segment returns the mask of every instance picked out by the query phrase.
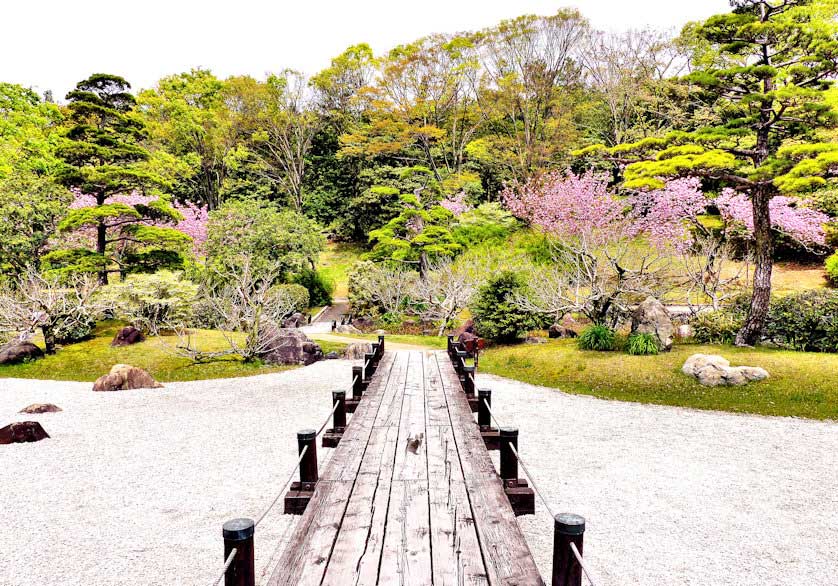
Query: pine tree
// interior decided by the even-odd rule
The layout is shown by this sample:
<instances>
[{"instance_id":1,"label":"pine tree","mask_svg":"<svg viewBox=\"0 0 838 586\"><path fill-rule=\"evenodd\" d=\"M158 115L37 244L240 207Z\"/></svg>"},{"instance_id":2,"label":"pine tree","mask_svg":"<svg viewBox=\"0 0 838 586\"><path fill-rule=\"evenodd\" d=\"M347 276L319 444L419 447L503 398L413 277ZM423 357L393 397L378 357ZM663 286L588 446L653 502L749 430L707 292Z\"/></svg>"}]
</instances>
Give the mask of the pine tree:
<instances>
[{"instance_id":1,"label":"pine tree","mask_svg":"<svg viewBox=\"0 0 838 586\"><path fill-rule=\"evenodd\" d=\"M838 37L834 20L835 3L831 0L731 0L732 12L711 17L695 29L697 38L707 44L706 62L713 63L695 71L682 81L691 85L691 96L707 107L715 122L710 125L609 148L599 145L579 151L577 155L604 156L623 165L626 188L658 188L667 177L690 176L715 180L748 196L753 207L755 273L749 315L735 342L739 345L755 344L764 325L770 302L773 246L769 203L777 194L795 194L822 186L828 178L838 174L838 144L819 141L817 130L835 126L837 118L826 97L838 68Z\"/></svg>"}]
</instances>

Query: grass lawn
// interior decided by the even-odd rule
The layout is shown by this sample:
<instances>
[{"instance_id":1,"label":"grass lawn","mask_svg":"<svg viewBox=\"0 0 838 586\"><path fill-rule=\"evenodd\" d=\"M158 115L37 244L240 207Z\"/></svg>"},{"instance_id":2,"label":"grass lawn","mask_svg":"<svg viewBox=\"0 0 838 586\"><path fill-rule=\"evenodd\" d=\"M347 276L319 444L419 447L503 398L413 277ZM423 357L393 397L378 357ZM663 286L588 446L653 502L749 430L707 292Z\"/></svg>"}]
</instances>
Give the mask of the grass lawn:
<instances>
[{"instance_id":1,"label":"grass lawn","mask_svg":"<svg viewBox=\"0 0 838 586\"><path fill-rule=\"evenodd\" d=\"M490 348L480 355L480 371L539 385L558 388L566 392L592 395L600 398L757 414L804 417L818 419L838 419L838 355L794 352L771 349L747 349L707 345L676 345L672 352L654 356L632 356L618 352L595 352L578 350L574 341L562 340L540 345L521 345ZM679 371L688 356L695 353L721 354L735 365L764 366L771 375L770 379L740 387L705 387Z\"/></svg>"},{"instance_id":2,"label":"grass lawn","mask_svg":"<svg viewBox=\"0 0 838 586\"><path fill-rule=\"evenodd\" d=\"M339 298L345 298L348 294L348 272L352 265L360 259L363 249L360 245L345 243L329 244L326 250L320 255L319 264L319 271L330 281L335 285L333 296Z\"/></svg>"},{"instance_id":3,"label":"grass lawn","mask_svg":"<svg viewBox=\"0 0 838 586\"><path fill-rule=\"evenodd\" d=\"M445 349L447 346L447 337L412 335L393 335L387 334L385 337L385 349L388 343L428 348L429 349ZM345 339L356 339L360 341L377 341L378 336L370 334L340 334L334 335L328 334L322 336L315 334L311 336L322 346L331 342L328 342L329 336Z\"/></svg>"},{"instance_id":4,"label":"grass lawn","mask_svg":"<svg viewBox=\"0 0 838 586\"><path fill-rule=\"evenodd\" d=\"M160 338L150 338L139 344L121 348L111 348L110 343L123 324L111 321L99 323L92 339L62 347L56 354L28 363L0 367L0 378L6 377L51 380L92 381L109 371L114 364L125 363L144 369L160 382L183 381L238 377L284 371L295 367L266 365L259 363L245 363L235 357L203 364L194 364L191 360L173 355L166 345L174 346L178 340L173 336L164 336ZM207 351L224 349L226 343L220 331L196 330L195 340L200 348ZM323 351L339 350L341 345L333 344Z\"/></svg>"}]
</instances>

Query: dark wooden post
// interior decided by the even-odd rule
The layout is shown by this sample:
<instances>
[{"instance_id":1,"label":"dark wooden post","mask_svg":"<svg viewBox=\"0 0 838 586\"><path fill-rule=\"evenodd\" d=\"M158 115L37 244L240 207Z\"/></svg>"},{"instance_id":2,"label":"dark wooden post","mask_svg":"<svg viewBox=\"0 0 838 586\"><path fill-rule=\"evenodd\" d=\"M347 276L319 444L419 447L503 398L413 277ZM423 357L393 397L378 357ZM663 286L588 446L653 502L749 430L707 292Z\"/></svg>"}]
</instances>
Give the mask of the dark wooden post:
<instances>
[{"instance_id":1,"label":"dark wooden post","mask_svg":"<svg viewBox=\"0 0 838 586\"><path fill-rule=\"evenodd\" d=\"M503 481L518 480L518 461L510 446L514 447L517 452L518 445L518 428L500 428L500 475Z\"/></svg>"},{"instance_id":2,"label":"dark wooden post","mask_svg":"<svg viewBox=\"0 0 838 586\"><path fill-rule=\"evenodd\" d=\"M335 430L345 429L346 425L346 391L332 391L332 402L333 406L337 403L333 416L333 426Z\"/></svg>"},{"instance_id":3,"label":"dark wooden post","mask_svg":"<svg viewBox=\"0 0 838 586\"><path fill-rule=\"evenodd\" d=\"M478 410L478 425L482 428L491 428L491 416L490 412L491 402L491 389L478 389L478 396L479 401Z\"/></svg>"},{"instance_id":4,"label":"dark wooden post","mask_svg":"<svg viewBox=\"0 0 838 586\"><path fill-rule=\"evenodd\" d=\"M372 378L376 370L374 361L375 355L374 353L364 353L364 359L366 367L365 372L365 380L368 381Z\"/></svg>"},{"instance_id":5,"label":"dark wooden post","mask_svg":"<svg viewBox=\"0 0 838 586\"><path fill-rule=\"evenodd\" d=\"M476 370L474 366L464 366L463 369L463 390L469 398L473 397L475 394L475 382L474 377L476 373Z\"/></svg>"},{"instance_id":6,"label":"dark wooden post","mask_svg":"<svg viewBox=\"0 0 838 586\"><path fill-rule=\"evenodd\" d=\"M557 514L554 519L554 540L553 557L552 586L582 586L582 568L570 547L571 543L575 544L581 557L583 550L583 537L585 529L585 519L577 514Z\"/></svg>"},{"instance_id":7,"label":"dark wooden post","mask_svg":"<svg viewBox=\"0 0 838 586\"><path fill-rule=\"evenodd\" d=\"M463 375L463 369L465 366L465 361L468 357L468 353L464 350L457 349L455 354L454 365L455 370L459 375Z\"/></svg>"},{"instance_id":8,"label":"dark wooden post","mask_svg":"<svg viewBox=\"0 0 838 586\"><path fill-rule=\"evenodd\" d=\"M379 335L378 338L378 346L379 358L383 356L385 347L385 336L383 335Z\"/></svg>"},{"instance_id":9,"label":"dark wooden post","mask_svg":"<svg viewBox=\"0 0 838 586\"><path fill-rule=\"evenodd\" d=\"M225 574L225 586L255 586L254 542L255 524L252 519L244 518L237 518L224 523L222 532L224 543L224 563L234 548L238 551Z\"/></svg>"},{"instance_id":10,"label":"dark wooden post","mask_svg":"<svg viewBox=\"0 0 838 586\"><path fill-rule=\"evenodd\" d=\"M363 374L363 366L352 366L353 386L353 397L356 399L360 399L362 396L365 388Z\"/></svg>"},{"instance_id":11,"label":"dark wooden post","mask_svg":"<svg viewBox=\"0 0 838 586\"><path fill-rule=\"evenodd\" d=\"M334 331L336 330L337 326L336 320L333 320L331 326L331 330Z\"/></svg>"},{"instance_id":12,"label":"dark wooden post","mask_svg":"<svg viewBox=\"0 0 838 586\"><path fill-rule=\"evenodd\" d=\"M301 484L311 483L312 484L318 482L318 475L316 445L316 430L310 429L306 429L297 432L298 446L298 453L302 453L303 449L308 448L300 464L300 480Z\"/></svg>"}]
</instances>

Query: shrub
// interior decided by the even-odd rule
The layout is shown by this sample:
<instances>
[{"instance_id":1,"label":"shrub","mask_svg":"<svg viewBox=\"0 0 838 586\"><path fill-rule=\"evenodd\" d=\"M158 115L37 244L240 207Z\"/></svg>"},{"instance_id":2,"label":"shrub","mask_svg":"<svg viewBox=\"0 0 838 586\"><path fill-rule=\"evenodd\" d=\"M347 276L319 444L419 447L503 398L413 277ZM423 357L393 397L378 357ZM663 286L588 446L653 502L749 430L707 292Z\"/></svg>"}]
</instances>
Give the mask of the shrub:
<instances>
[{"instance_id":1,"label":"shrub","mask_svg":"<svg viewBox=\"0 0 838 586\"><path fill-rule=\"evenodd\" d=\"M825 289L804 291L773 301L770 308L765 333L766 338L779 345L795 350L823 352L838 352L838 291Z\"/></svg>"},{"instance_id":2,"label":"shrub","mask_svg":"<svg viewBox=\"0 0 838 586\"><path fill-rule=\"evenodd\" d=\"M701 343L722 344L732 344L737 334L744 322L744 315L733 309L721 310L701 313L690 322L693 327L693 336L694 340Z\"/></svg>"},{"instance_id":3,"label":"shrub","mask_svg":"<svg viewBox=\"0 0 838 586\"><path fill-rule=\"evenodd\" d=\"M334 284L328 280L319 272L309 269L304 269L296 275L293 281L307 290L308 296L308 304L304 309L310 306L320 306L331 305L332 301L332 295L334 291Z\"/></svg>"},{"instance_id":4,"label":"shrub","mask_svg":"<svg viewBox=\"0 0 838 586\"><path fill-rule=\"evenodd\" d=\"M838 287L838 252L835 252L832 256L828 257L825 264L825 268L828 280L835 286Z\"/></svg>"},{"instance_id":5,"label":"shrub","mask_svg":"<svg viewBox=\"0 0 838 586\"><path fill-rule=\"evenodd\" d=\"M112 303L117 317L128 321L138 328L154 334L167 324L181 324L189 322L192 316L192 306L198 291L198 286L187 280L182 279L180 274L167 271L161 271L154 274L136 274L128 276L123 282L111 284L103 289L101 293L102 298Z\"/></svg>"},{"instance_id":6,"label":"shrub","mask_svg":"<svg viewBox=\"0 0 838 586\"><path fill-rule=\"evenodd\" d=\"M452 231L453 239L464 248L468 248L484 242L504 240L517 227L517 220L497 203L483 203L475 209L462 213L457 217L456 224Z\"/></svg>"},{"instance_id":7,"label":"shrub","mask_svg":"<svg viewBox=\"0 0 838 586\"><path fill-rule=\"evenodd\" d=\"M53 327L53 334L56 342L60 344L67 344L84 340L90 337L96 324L96 320L94 316L85 311L77 312L73 315L64 315L57 318Z\"/></svg>"},{"instance_id":8,"label":"shrub","mask_svg":"<svg viewBox=\"0 0 838 586\"><path fill-rule=\"evenodd\" d=\"M659 354L660 350L658 339L655 335L647 333L633 333L628 338L626 348L629 355L655 355Z\"/></svg>"},{"instance_id":9,"label":"shrub","mask_svg":"<svg viewBox=\"0 0 838 586\"><path fill-rule=\"evenodd\" d=\"M289 284L281 284L273 286L268 293L269 299L272 299L278 296L283 296L292 302L293 306L292 312L303 312L307 310L310 305L309 291L303 285L293 283ZM275 316L281 318L286 316Z\"/></svg>"},{"instance_id":10,"label":"shrub","mask_svg":"<svg viewBox=\"0 0 838 586\"><path fill-rule=\"evenodd\" d=\"M522 309L514 302L515 295L523 290L524 284L521 278L517 273L510 271L505 271L490 279L479 289L470 309L475 323L475 329L480 336L497 342L506 343L515 341L532 329L539 327L540 321L533 314Z\"/></svg>"},{"instance_id":11,"label":"shrub","mask_svg":"<svg viewBox=\"0 0 838 586\"><path fill-rule=\"evenodd\" d=\"M591 325L583 330L577 339L578 347L583 350L608 351L614 350L616 346L616 336L614 331L606 326L602 325Z\"/></svg>"}]
</instances>

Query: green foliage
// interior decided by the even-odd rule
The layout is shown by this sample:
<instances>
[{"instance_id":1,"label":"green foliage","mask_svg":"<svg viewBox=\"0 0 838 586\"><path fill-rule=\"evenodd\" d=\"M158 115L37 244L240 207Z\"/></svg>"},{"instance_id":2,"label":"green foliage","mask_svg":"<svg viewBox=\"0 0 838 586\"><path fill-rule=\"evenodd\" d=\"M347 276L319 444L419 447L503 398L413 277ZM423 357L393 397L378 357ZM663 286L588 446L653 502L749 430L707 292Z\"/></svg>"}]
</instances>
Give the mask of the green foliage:
<instances>
[{"instance_id":1,"label":"green foliage","mask_svg":"<svg viewBox=\"0 0 838 586\"><path fill-rule=\"evenodd\" d=\"M209 214L207 239L205 247L208 267L219 270L234 268L242 256L249 256L253 264L252 269L257 275L277 266L281 277L311 265L326 245L318 225L301 214L291 211L280 211L271 203L257 200L230 201Z\"/></svg>"},{"instance_id":2,"label":"green foliage","mask_svg":"<svg viewBox=\"0 0 838 586\"><path fill-rule=\"evenodd\" d=\"M75 343L88 339L91 335L96 325L96 320L93 316L86 313L80 313L75 316L64 315L59 317L55 320L52 332L56 343L61 344Z\"/></svg>"},{"instance_id":3,"label":"green foliage","mask_svg":"<svg viewBox=\"0 0 838 586\"><path fill-rule=\"evenodd\" d=\"M834 286L838 287L838 252L836 252L829 257L828 257L825 263L825 269L827 276L830 281Z\"/></svg>"},{"instance_id":4,"label":"green foliage","mask_svg":"<svg viewBox=\"0 0 838 586\"><path fill-rule=\"evenodd\" d=\"M693 337L695 341L702 343L721 344L732 344L744 321L744 315L740 312L725 309L716 311L699 313L691 322L694 333Z\"/></svg>"},{"instance_id":5,"label":"green foliage","mask_svg":"<svg viewBox=\"0 0 838 586\"><path fill-rule=\"evenodd\" d=\"M271 299L278 296L282 298L291 300L293 304L293 312L304 312L310 307L310 301L309 292L302 284L282 284L274 285L268 292L269 299L266 305L271 306L276 305L270 301Z\"/></svg>"},{"instance_id":6,"label":"green foliage","mask_svg":"<svg viewBox=\"0 0 838 586\"><path fill-rule=\"evenodd\" d=\"M630 335L627 340L626 349L627 353L631 355L657 355L660 351L659 341L655 335L647 333L636 333Z\"/></svg>"},{"instance_id":7,"label":"green foliage","mask_svg":"<svg viewBox=\"0 0 838 586\"><path fill-rule=\"evenodd\" d=\"M776 344L795 350L821 352L838 352L838 291L827 289L806 291L790 295L772 302L764 335Z\"/></svg>"},{"instance_id":8,"label":"green foliage","mask_svg":"<svg viewBox=\"0 0 838 586\"><path fill-rule=\"evenodd\" d=\"M304 307L315 306L322 306L331 305L332 301L332 295L334 291L334 283L328 281L322 273L308 268L305 268L295 275L293 281L306 289L309 299L309 303Z\"/></svg>"},{"instance_id":9,"label":"green foliage","mask_svg":"<svg viewBox=\"0 0 838 586\"><path fill-rule=\"evenodd\" d=\"M453 239L464 248L468 248L484 242L500 241L508 237L517 226L517 221L510 213L502 208L497 202L482 204L473 210L467 211L457 217L452 232Z\"/></svg>"},{"instance_id":10,"label":"green foliage","mask_svg":"<svg viewBox=\"0 0 838 586\"><path fill-rule=\"evenodd\" d=\"M539 327L540 322L534 315L521 309L515 302L515 295L521 292L525 286L523 279L516 273L511 271L504 271L489 279L484 285L479 288L470 308L475 324L476 331L481 337L502 343L514 342L531 330Z\"/></svg>"},{"instance_id":11,"label":"green foliage","mask_svg":"<svg viewBox=\"0 0 838 586\"><path fill-rule=\"evenodd\" d=\"M183 279L181 275L168 271L161 271L154 274L138 274L128 276L124 281L106 286L100 293L102 299L112 304L116 316L130 322L136 327L156 335L164 327L183 325L190 321L192 314L192 307L198 292L198 286L191 282Z\"/></svg>"},{"instance_id":12,"label":"green foliage","mask_svg":"<svg viewBox=\"0 0 838 586\"><path fill-rule=\"evenodd\" d=\"M578 347L583 350L604 351L611 351L615 349L616 345L616 336L614 331L610 328L604 325L590 325L582 331L577 339Z\"/></svg>"}]
</instances>

